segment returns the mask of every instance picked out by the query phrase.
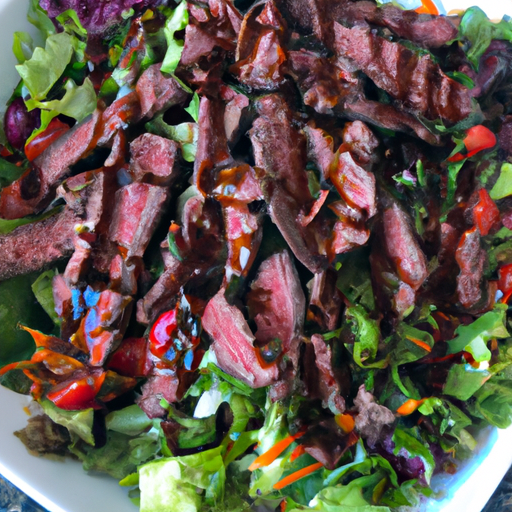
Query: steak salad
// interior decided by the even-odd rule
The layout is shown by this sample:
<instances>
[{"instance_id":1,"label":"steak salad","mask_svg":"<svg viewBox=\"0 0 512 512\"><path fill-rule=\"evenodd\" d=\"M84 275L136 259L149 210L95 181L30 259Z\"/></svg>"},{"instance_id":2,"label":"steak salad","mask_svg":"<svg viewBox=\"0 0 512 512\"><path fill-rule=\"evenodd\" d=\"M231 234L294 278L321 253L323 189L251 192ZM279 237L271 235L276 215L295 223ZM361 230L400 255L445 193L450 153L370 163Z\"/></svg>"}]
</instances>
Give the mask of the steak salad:
<instances>
[{"instance_id":1,"label":"steak salad","mask_svg":"<svg viewBox=\"0 0 512 512\"><path fill-rule=\"evenodd\" d=\"M36 454L68 455L81 460L86 471L107 473L120 481L143 512L242 511L262 506L270 510L373 511L420 510L423 502L436 497L429 485L434 474L456 472L460 461L472 456L479 430L490 424L504 429L512 423L512 342L508 302L512 292L512 25L506 20L492 24L478 7L454 17L438 16L429 1L417 12L363 0L181 0L30 0L29 19L44 36L44 47L35 47L30 35L16 31L13 45L20 81L6 107L0 151L0 247L1 383L16 392L31 395L42 409L17 436Z\"/></svg>"}]
</instances>

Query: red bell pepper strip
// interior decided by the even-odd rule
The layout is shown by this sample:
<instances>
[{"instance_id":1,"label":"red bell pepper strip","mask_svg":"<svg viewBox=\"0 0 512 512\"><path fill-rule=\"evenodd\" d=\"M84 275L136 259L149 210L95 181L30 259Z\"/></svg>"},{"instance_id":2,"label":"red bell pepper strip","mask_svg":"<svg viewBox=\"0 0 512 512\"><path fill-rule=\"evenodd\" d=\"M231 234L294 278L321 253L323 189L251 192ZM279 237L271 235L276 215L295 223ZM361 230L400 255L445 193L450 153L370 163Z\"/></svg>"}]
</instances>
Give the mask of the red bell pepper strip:
<instances>
[{"instance_id":1,"label":"red bell pepper strip","mask_svg":"<svg viewBox=\"0 0 512 512\"><path fill-rule=\"evenodd\" d=\"M166 312L159 316L152 328L149 335L150 347L151 352L156 356L160 358L170 349L173 343L173 338L172 336L173 332L177 327L177 308Z\"/></svg>"},{"instance_id":2,"label":"red bell pepper strip","mask_svg":"<svg viewBox=\"0 0 512 512\"><path fill-rule=\"evenodd\" d=\"M122 375L130 377L143 377L148 375L151 369L152 363L148 354L148 340L145 338L126 338L112 355L108 363L108 367Z\"/></svg>"},{"instance_id":3,"label":"red bell pepper strip","mask_svg":"<svg viewBox=\"0 0 512 512\"><path fill-rule=\"evenodd\" d=\"M499 278L498 285L499 290L504 294L500 302L507 303L509 299L512 294L512 263L499 267L498 274Z\"/></svg>"},{"instance_id":4,"label":"red bell pepper strip","mask_svg":"<svg viewBox=\"0 0 512 512\"><path fill-rule=\"evenodd\" d=\"M496 137L494 133L483 125L476 125L466 131L466 136L463 141L467 151L467 154L458 153L448 158L448 161L453 162L457 162L462 160L465 158L469 158L481 151L487 149L494 147L496 144Z\"/></svg>"},{"instance_id":5,"label":"red bell pepper strip","mask_svg":"<svg viewBox=\"0 0 512 512\"><path fill-rule=\"evenodd\" d=\"M64 410L81 410L89 408L100 408L95 399L106 377L106 372L98 369L86 374L80 372L81 377L69 379L57 385L47 394L47 398L51 401L58 407Z\"/></svg>"},{"instance_id":6,"label":"red bell pepper strip","mask_svg":"<svg viewBox=\"0 0 512 512\"><path fill-rule=\"evenodd\" d=\"M25 154L28 160L32 161L35 159L56 140L69 130L71 128L65 123L61 122L58 118L54 118L49 124L47 128L36 136L25 145Z\"/></svg>"},{"instance_id":7,"label":"red bell pepper strip","mask_svg":"<svg viewBox=\"0 0 512 512\"><path fill-rule=\"evenodd\" d=\"M473 219L481 234L483 236L487 235L493 227L500 219L500 213L498 208L485 189L479 189L479 201L473 209Z\"/></svg>"}]
</instances>

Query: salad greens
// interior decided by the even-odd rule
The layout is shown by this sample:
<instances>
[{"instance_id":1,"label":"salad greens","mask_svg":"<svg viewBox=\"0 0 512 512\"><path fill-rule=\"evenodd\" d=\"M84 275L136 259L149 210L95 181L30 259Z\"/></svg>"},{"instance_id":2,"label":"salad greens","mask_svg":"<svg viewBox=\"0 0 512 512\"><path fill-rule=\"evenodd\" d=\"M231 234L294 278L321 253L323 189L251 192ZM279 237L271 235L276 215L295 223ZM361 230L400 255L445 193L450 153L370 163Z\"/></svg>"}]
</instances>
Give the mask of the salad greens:
<instances>
[{"instance_id":1,"label":"salad greens","mask_svg":"<svg viewBox=\"0 0 512 512\"><path fill-rule=\"evenodd\" d=\"M404 15L399 7L335 3L332 20L325 20L328 0L316 14L305 0L257 3L223 0L204 2L87 2L30 0L28 18L44 36L44 49L23 32L15 32L13 46L20 81L8 104L0 153L0 256L16 252L15 270L0 270L1 385L34 398L47 418L69 432L64 451L81 461L86 472L105 472L118 480L142 512L240 512L252 510L390 512L436 498L430 486L435 475L454 468L477 449L477 433L488 424L507 429L512 423L512 346L510 306L512 291L512 180L511 21L491 23L479 7L468 8L457 25L444 18ZM363 58L373 47L410 67L385 81L388 63L376 54ZM64 219L58 230L40 237L47 219ZM439 81L411 92L421 72ZM32 250L49 254L34 270ZM440 91L449 91L449 105L439 101ZM302 20L302 7L315 21ZM425 22L435 27L425 36Z\"/></svg>"}]
</instances>

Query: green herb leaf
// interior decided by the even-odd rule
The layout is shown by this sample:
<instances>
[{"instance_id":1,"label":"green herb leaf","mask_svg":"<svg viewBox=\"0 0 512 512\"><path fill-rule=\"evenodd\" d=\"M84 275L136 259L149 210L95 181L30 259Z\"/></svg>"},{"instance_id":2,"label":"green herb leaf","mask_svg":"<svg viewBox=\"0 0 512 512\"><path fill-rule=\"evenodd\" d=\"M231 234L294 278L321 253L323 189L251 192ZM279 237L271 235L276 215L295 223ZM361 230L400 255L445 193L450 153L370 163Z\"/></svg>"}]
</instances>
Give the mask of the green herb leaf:
<instances>
[{"instance_id":1,"label":"green herb leaf","mask_svg":"<svg viewBox=\"0 0 512 512\"><path fill-rule=\"evenodd\" d=\"M0 235L4 235L9 233L13 231L17 228L24 225L32 223L39 222L61 211L61 207L57 207L48 211L36 216L29 216L18 219L0 219Z\"/></svg>"},{"instance_id":2,"label":"green herb leaf","mask_svg":"<svg viewBox=\"0 0 512 512\"><path fill-rule=\"evenodd\" d=\"M468 364L453 364L450 368L446 382L443 389L443 393L465 401L472 397L476 391L482 387L482 385L492 376L488 370L479 370L475 369Z\"/></svg>"},{"instance_id":3,"label":"green herb leaf","mask_svg":"<svg viewBox=\"0 0 512 512\"><path fill-rule=\"evenodd\" d=\"M182 30L187 26L189 18L186 1L182 0L178 6L167 20L164 29L164 31L168 47L160 70L165 73L174 73L178 65L183 49L183 40L176 40L174 36L176 32Z\"/></svg>"},{"instance_id":4,"label":"green herb leaf","mask_svg":"<svg viewBox=\"0 0 512 512\"><path fill-rule=\"evenodd\" d=\"M478 7L474 6L466 10L460 22L459 31L460 37L469 42L469 49L466 50L466 55L476 70L478 69L479 63L481 57L487 49L493 39L498 39L512 41L512 24L507 20L503 20L498 23L491 22L483 11Z\"/></svg>"},{"instance_id":5,"label":"green herb leaf","mask_svg":"<svg viewBox=\"0 0 512 512\"><path fill-rule=\"evenodd\" d=\"M3 187L7 186L20 177L24 173L26 169L18 166L9 162L3 158L0 157L0 187L4 188Z\"/></svg>"},{"instance_id":6,"label":"green herb leaf","mask_svg":"<svg viewBox=\"0 0 512 512\"><path fill-rule=\"evenodd\" d=\"M31 287L35 297L44 310L56 325L61 325L61 320L55 310L55 303L53 295L53 287L52 285L54 276L57 274L57 270L49 270L39 275L39 276L33 283Z\"/></svg>"},{"instance_id":7,"label":"green herb leaf","mask_svg":"<svg viewBox=\"0 0 512 512\"><path fill-rule=\"evenodd\" d=\"M196 123L199 121L199 111L200 101L199 97L197 93L194 93L192 100L190 102L189 106L184 109L185 111L189 113Z\"/></svg>"},{"instance_id":8,"label":"green herb leaf","mask_svg":"<svg viewBox=\"0 0 512 512\"><path fill-rule=\"evenodd\" d=\"M476 362L489 361L491 357L491 353L485 344L493 337L500 338L507 338L509 334L504 324L506 316L506 308L496 306L494 310L486 313L470 324L466 326L461 325L456 330L457 337L448 342L449 349L447 353L451 354L463 351L470 352Z\"/></svg>"},{"instance_id":9,"label":"green herb leaf","mask_svg":"<svg viewBox=\"0 0 512 512\"><path fill-rule=\"evenodd\" d=\"M106 426L107 430L110 430L131 436L135 436L147 430L152 424L152 420L150 420L146 414L137 404L134 404L119 410L111 412L105 417Z\"/></svg>"}]
</instances>

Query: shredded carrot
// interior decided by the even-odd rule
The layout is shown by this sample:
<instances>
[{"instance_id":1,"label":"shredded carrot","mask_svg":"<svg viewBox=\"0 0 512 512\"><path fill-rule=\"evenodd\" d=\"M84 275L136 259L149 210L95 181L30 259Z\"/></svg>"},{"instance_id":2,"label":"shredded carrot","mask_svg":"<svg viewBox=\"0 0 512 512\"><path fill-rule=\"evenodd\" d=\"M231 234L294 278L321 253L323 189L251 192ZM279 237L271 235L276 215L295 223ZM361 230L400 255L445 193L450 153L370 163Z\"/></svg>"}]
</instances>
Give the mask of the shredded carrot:
<instances>
[{"instance_id":1,"label":"shredded carrot","mask_svg":"<svg viewBox=\"0 0 512 512\"><path fill-rule=\"evenodd\" d=\"M397 414L404 416L412 414L415 411L421 406L426 399L426 398L420 399L422 400L409 399L397 409Z\"/></svg>"},{"instance_id":2,"label":"shredded carrot","mask_svg":"<svg viewBox=\"0 0 512 512\"><path fill-rule=\"evenodd\" d=\"M14 362L9 364L8 364L0 369L0 376L4 375L6 373L11 370L16 369L22 362ZM23 361L26 363L28 363L28 361Z\"/></svg>"},{"instance_id":3,"label":"shredded carrot","mask_svg":"<svg viewBox=\"0 0 512 512\"><path fill-rule=\"evenodd\" d=\"M505 294L503 296L500 300L501 303L506 304L507 304L509 300L512 295L512 289Z\"/></svg>"},{"instance_id":4,"label":"shredded carrot","mask_svg":"<svg viewBox=\"0 0 512 512\"><path fill-rule=\"evenodd\" d=\"M305 453L305 449L304 445L298 445L292 452L290 456L290 462L292 462L297 458Z\"/></svg>"},{"instance_id":5,"label":"shredded carrot","mask_svg":"<svg viewBox=\"0 0 512 512\"><path fill-rule=\"evenodd\" d=\"M439 15L439 11L433 0L421 0L422 6L414 10L418 13L421 14L426 14Z\"/></svg>"},{"instance_id":6,"label":"shredded carrot","mask_svg":"<svg viewBox=\"0 0 512 512\"><path fill-rule=\"evenodd\" d=\"M335 420L337 424L343 431L346 434L350 433L354 428L355 426L355 422L353 417L349 414L339 414L335 415Z\"/></svg>"},{"instance_id":7,"label":"shredded carrot","mask_svg":"<svg viewBox=\"0 0 512 512\"><path fill-rule=\"evenodd\" d=\"M274 489L279 490L306 476L323 467L323 464L320 462L318 462L313 464L295 472L282 479L274 485Z\"/></svg>"},{"instance_id":8,"label":"shredded carrot","mask_svg":"<svg viewBox=\"0 0 512 512\"><path fill-rule=\"evenodd\" d=\"M440 311L436 311L437 316L438 315L442 318L447 321L450 321L450 318L444 313Z\"/></svg>"},{"instance_id":9,"label":"shredded carrot","mask_svg":"<svg viewBox=\"0 0 512 512\"><path fill-rule=\"evenodd\" d=\"M432 349L431 348L428 344L418 339L414 338L410 336L406 336L407 339L428 352L431 352Z\"/></svg>"},{"instance_id":10,"label":"shredded carrot","mask_svg":"<svg viewBox=\"0 0 512 512\"><path fill-rule=\"evenodd\" d=\"M264 466L268 466L296 440L304 434L304 432L298 432L297 434L288 436L275 444L268 450L256 458L252 464L248 468L251 472Z\"/></svg>"},{"instance_id":11,"label":"shredded carrot","mask_svg":"<svg viewBox=\"0 0 512 512\"><path fill-rule=\"evenodd\" d=\"M280 506L280 510L281 512L285 512L287 505L287 501L285 498L282 502L281 500Z\"/></svg>"}]
</instances>

